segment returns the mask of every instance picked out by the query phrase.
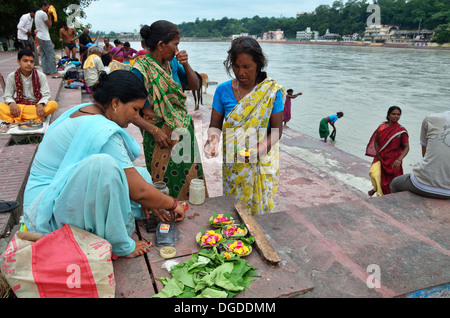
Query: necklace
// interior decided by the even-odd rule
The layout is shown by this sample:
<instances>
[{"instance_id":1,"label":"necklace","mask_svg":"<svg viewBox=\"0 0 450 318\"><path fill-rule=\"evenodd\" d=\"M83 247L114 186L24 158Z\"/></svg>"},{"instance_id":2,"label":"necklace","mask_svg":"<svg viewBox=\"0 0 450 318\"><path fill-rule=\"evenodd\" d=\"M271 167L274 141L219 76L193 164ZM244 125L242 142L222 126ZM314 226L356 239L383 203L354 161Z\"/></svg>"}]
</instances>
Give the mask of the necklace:
<instances>
[{"instance_id":1,"label":"necklace","mask_svg":"<svg viewBox=\"0 0 450 318\"><path fill-rule=\"evenodd\" d=\"M240 91L239 79L238 81L237 79L237 89L239 97L239 100L243 99L242 98Z\"/></svg>"},{"instance_id":2,"label":"necklace","mask_svg":"<svg viewBox=\"0 0 450 318\"><path fill-rule=\"evenodd\" d=\"M102 112L100 113L94 113L86 111L84 111L81 109L77 110L80 112L85 114L94 115L103 115L103 110L96 104L90 104L92 105L99 109Z\"/></svg>"},{"instance_id":3,"label":"necklace","mask_svg":"<svg viewBox=\"0 0 450 318\"><path fill-rule=\"evenodd\" d=\"M242 98L240 91L239 79L238 81L237 79L237 91L239 96L239 100L243 99Z\"/></svg>"},{"instance_id":4,"label":"necklace","mask_svg":"<svg viewBox=\"0 0 450 318\"><path fill-rule=\"evenodd\" d=\"M78 111L85 114L96 115L98 114L95 113L84 111L80 109Z\"/></svg>"}]
</instances>

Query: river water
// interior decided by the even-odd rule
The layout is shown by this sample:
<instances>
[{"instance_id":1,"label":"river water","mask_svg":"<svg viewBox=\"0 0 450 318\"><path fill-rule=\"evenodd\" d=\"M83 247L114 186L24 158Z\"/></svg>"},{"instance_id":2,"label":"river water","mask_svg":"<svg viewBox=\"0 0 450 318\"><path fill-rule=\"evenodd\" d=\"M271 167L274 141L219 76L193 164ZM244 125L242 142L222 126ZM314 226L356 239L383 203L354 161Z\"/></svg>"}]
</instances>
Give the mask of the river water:
<instances>
[{"instance_id":1,"label":"river water","mask_svg":"<svg viewBox=\"0 0 450 318\"><path fill-rule=\"evenodd\" d=\"M338 120L336 141L329 144L370 162L371 158L365 156L365 148L372 133L385 118L388 108L393 105L399 106L402 110L401 124L408 130L410 141L410 151L403 163L405 173L411 172L412 165L421 159L421 147L419 143L420 129L423 118L428 114L450 110L450 51L397 48L363 47L293 44L261 43L262 48L268 59L267 74L287 89L291 88L296 92L304 93L292 101L292 118L288 126L305 134L319 139L318 129L320 120L324 117L340 111L344 112L344 117ZM221 83L230 79L226 73L223 65L230 43L226 42L180 42L179 49L188 51L190 64L197 72L209 74L209 81ZM132 42L131 46L137 50L141 49L139 42ZM216 87L210 85L207 95L213 95Z\"/></svg>"}]
</instances>

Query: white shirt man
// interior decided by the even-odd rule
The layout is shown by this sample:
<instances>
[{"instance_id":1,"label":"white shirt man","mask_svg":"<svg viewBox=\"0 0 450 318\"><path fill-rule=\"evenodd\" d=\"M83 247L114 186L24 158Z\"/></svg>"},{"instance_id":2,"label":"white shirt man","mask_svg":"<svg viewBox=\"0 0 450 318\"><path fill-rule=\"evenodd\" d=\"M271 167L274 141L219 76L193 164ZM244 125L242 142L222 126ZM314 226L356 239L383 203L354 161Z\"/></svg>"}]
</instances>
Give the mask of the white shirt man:
<instances>
[{"instance_id":1,"label":"white shirt man","mask_svg":"<svg viewBox=\"0 0 450 318\"><path fill-rule=\"evenodd\" d=\"M48 13L44 11L41 9L36 12L35 17L35 27L36 25L37 35L38 39L46 41L51 41L48 24L46 22L49 18Z\"/></svg>"},{"instance_id":2,"label":"white shirt man","mask_svg":"<svg viewBox=\"0 0 450 318\"><path fill-rule=\"evenodd\" d=\"M42 70L45 75L62 76L57 71L55 57L54 47L50 37L49 30L52 26L51 15L47 12L49 12L50 4L46 1L42 1L41 9L36 12L35 17L35 24L37 32L38 44L39 42L41 60L42 64Z\"/></svg>"},{"instance_id":3,"label":"white shirt man","mask_svg":"<svg viewBox=\"0 0 450 318\"><path fill-rule=\"evenodd\" d=\"M420 142L422 146L422 151L423 159L414 165L411 173L396 178L392 181L390 186L393 193L404 191L409 191L419 195L446 200L450 199L450 111L427 115L422 123L420 138Z\"/></svg>"},{"instance_id":4,"label":"white shirt man","mask_svg":"<svg viewBox=\"0 0 450 318\"><path fill-rule=\"evenodd\" d=\"M35 12L31 11L30 13L25 14L21 17L17 26L18 32L16 37L20 40L28 40L28 37L31 32L33 21L33 17L34 19Z\"/></svg>"}]
</instances>

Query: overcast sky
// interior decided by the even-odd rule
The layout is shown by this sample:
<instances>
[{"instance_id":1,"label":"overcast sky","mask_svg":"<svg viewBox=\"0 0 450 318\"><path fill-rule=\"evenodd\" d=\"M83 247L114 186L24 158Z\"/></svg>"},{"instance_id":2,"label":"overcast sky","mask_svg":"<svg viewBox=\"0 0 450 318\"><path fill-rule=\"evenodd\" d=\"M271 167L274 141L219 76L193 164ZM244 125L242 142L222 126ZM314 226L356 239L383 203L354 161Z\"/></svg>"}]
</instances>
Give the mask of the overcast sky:
<instances>
[{"instance_id":1,"label":"overcast sky","mask_svg":"<svg viewBox=\"0 0 450 318\"><path fill-rule=\"evenodd\" d=\"M241 19L247 17L251 18L257 15L261 17L295 17L297 12L313 12L320 4L330 5L336 0L161 0L157 1L151 0L135 0L131 1L117 0L96 0L91 3L89 7L85 9L87 17L80 21L84 24L92 24L91 29L95 31L115 32L139 30L140 24L150 24L155 21L161 19L168 20L176 24L184 22L193 22L197 18L210 20L213 19L220 19L224 17Z\"/></svg>"}]
</instances>

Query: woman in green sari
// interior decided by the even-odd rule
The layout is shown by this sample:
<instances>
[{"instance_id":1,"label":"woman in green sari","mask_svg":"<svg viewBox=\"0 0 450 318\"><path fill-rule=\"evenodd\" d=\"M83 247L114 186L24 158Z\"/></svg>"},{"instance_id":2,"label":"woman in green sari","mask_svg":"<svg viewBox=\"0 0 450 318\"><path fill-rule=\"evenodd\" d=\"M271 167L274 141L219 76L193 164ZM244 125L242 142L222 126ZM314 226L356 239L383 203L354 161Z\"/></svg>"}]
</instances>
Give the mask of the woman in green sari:
<instances>
[{"instance_id":1,"label":"woman in green sari","mask_svg":"<svg viewBox=\"0 0 450 318\"><path fill-rule=\"evenodd\" d=\"M218 85L213 100L210 127L208 131L208 139L204 148L206 157L210 158L219 155L219 143L223 131L223 180L224 194L233 195L248 208L252 214L263 214L273 212L275 207L274 198L277 192L280 174L279 169L279 163L278 140L281 138L284 106L283 97L285 90L261 70L266 66L266 59L257 41L248 37L242 37L234 40L228 53L228 57L224 64L229 75L233 72L236 78Z\"/></svg>"},{"instance_id":2,"label":"woman in green sari","mask_svg":"<svg viewBox=\"0 0 450 318\"><path fill-rule=\"evenodd\" d=\"M170 195L180 200L188 200L190 180L197 178L204 178L197 142L194 133L194 124L185 104L186 96L180 83L173 80L170 62L174 57L185 68L188 83L194 83L189 89L194 89L198 88L199 83L195 73L188 63L188 57L185 51L178 51L178 46L180 39L180 33L176 25L167 21L162 20L154 22L151 26L146 25L141 28L140 33L150 54L138 57L133 65L132 72L142 79L148 92L148 101L141 112L141 116L133 122L136 126L140 127L143 133L143 142L146 164L154 182L159 181L164 181L169 189Z\"/></svg>"}]
</instances>

